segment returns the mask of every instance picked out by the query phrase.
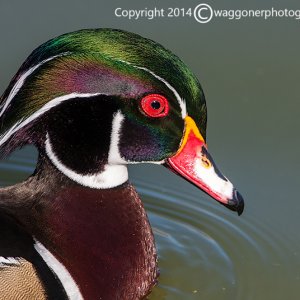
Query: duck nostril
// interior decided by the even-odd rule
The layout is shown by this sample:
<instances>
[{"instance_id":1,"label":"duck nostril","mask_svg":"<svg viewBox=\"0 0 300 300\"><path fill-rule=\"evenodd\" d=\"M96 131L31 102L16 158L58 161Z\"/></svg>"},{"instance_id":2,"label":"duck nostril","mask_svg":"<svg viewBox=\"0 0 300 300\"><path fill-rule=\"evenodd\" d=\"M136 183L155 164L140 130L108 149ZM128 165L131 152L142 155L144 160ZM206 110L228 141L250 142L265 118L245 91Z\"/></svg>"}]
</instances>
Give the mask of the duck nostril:
<instances>
[{"instance_id":1,"label":"duck nostril","mask_svg":"<svg viewBox=\"0 0 300 300\"><path fill-rule=\"evenodd\" d=\"M207 169L211 167L211 164L208 158L204 156L201 158L202 164L206 169Z\"/></svg>"}]
</instances>

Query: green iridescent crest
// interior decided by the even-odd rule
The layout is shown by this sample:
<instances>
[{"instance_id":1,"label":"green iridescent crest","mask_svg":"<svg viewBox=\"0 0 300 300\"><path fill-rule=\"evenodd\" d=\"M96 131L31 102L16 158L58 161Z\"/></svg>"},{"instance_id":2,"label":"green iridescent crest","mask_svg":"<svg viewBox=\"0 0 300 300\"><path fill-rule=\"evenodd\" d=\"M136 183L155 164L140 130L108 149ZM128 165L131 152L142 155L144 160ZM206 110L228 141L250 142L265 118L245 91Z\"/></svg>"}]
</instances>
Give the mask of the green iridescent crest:
<instances>
[{"instance_id":1,"label":"green iridescent crest","mask_svg":"<svg viewBox=\"0 0 300 300\"><path fill-rule=\"evenodd\" d=\"M132 33L111 29L97 29L93 30L83 30L62 35L47 42L35 49L24 63L1 98L0 117L1 121L0 136L0 147L10 140L19 129L30 124L32 116L46 107L52 100L72 93L81 94L108 94L113 92L123 97L134 98L138 95L136 91L155 87L159 90L163 90L167 94L173 92L164 85L163 80L173 87L179 95L186 103L188 114L194 118L200 129L201 133L205 136L206 124L206 110L205 99L200 85L197 79L185 64L175 55L168 50L153 41Z\"/></svg>"}]
</instances>

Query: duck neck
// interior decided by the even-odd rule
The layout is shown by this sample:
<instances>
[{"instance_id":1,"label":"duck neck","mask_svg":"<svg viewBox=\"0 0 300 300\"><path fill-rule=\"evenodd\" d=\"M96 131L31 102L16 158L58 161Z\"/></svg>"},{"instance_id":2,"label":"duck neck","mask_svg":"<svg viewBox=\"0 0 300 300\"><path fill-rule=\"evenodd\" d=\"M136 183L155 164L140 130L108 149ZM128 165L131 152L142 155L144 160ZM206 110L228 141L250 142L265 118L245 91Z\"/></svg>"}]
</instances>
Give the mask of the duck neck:
<instances>
[{"instance_id":1,"label":"duck neck","mask_svg":"<svg viewBox=\"0 0 300 300\"><path fill-rule=\"evenodd\" d=\"M38 245L44 247L44 256L49 252L67 271L77 286L84 299L140 299L147 294L157 278L156 253L152 231L146 213L139 197L132 185L127 182L120 186L110 189L94 189L82 186L69 179L57 170L47 158L41 156L36 173L25 182L8 188L2 189L1 194L2 209L16 218L34 237L38 241ZM43 257L47 261L48 257ZM55 269L50 264L50 268Z\"/></svg>"}]
</instances>

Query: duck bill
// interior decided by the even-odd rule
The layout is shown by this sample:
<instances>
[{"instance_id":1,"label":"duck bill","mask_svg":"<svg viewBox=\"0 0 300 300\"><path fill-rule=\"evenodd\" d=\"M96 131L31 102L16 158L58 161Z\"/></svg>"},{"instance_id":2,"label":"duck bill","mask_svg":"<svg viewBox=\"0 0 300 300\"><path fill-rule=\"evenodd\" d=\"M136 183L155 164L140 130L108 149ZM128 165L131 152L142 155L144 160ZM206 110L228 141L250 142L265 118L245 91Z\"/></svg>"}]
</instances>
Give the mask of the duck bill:
<instances>
[{"instance_id":1,"label":"duck bill","mask_svg":"<svg viewBox=\"0 0 300 300\"><path fill-rule=\"evenodd\" d=\"M191 117L185 117L185 129L184 136L179 149L173 157L167 159L166 166L173 171L201 189L213 198L228 208L237 212L239 216L242 213L244 208L244 202L242 197L227 178L220 172L213 160L207 149L207 146L195 123Z\"/></svg>"}]
</instances>

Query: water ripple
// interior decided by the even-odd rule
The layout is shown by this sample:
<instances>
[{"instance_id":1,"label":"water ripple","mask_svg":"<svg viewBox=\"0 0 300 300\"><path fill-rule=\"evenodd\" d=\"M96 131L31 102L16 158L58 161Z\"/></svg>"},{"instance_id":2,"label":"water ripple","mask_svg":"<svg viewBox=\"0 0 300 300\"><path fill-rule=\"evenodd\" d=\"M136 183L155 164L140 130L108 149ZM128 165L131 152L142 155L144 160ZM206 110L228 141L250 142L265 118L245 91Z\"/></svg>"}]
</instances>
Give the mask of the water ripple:
<instances>
[{"instance_id":1,"label":"water ripple","mask_svg":"<svg viewBox=\"0 0 300 300\"><path fill-rule=\"evenodd\" d=\"M290 260L291 256L297 258L300 252L295 241L275 230L268 220L258 219L255 215L247 211L240 217L214 202L200 191L193 188L184 190L182 186L165 181L162 175L155 175L154 179L140 180L142 172L132 179L145 204L156 239L159 257L159 266L161 273L158 285L149 297L150 300L180 300L184 299L227 300L264 300L268 299L277 300L286 299L286 290L291 295L299 295L299 291L295 287L300 286L300 265L293 265L300 259ZM37 155L30 149L17 153L9 159L0 164L0 185L6 185L25 179L33 170Z\"/></svg>"},{"instance_id":2,"label":"water ripple","mask_svg":"<svg viewBox=\"0 0 300 300\"><path fill-rule=\"evenodd\" d=\"M250 216L238 217L231 212L224 211L224 207L218 205L203 195L201 198L201 191L197 194L174 187L162 187L136 179L133 180L144 201L155 233L159 256L159 264L161 273L159 286L155 289L149 299L226 299L230 300L265 299L283 299L285 292L276 296L267 296L272 294L272 285L281 284L282 276L289 276L291 266L284 253L290 251L286 245L292 241L287 242L286 238L271 230L269 224Z\"/></svg>"}]
</instances>

